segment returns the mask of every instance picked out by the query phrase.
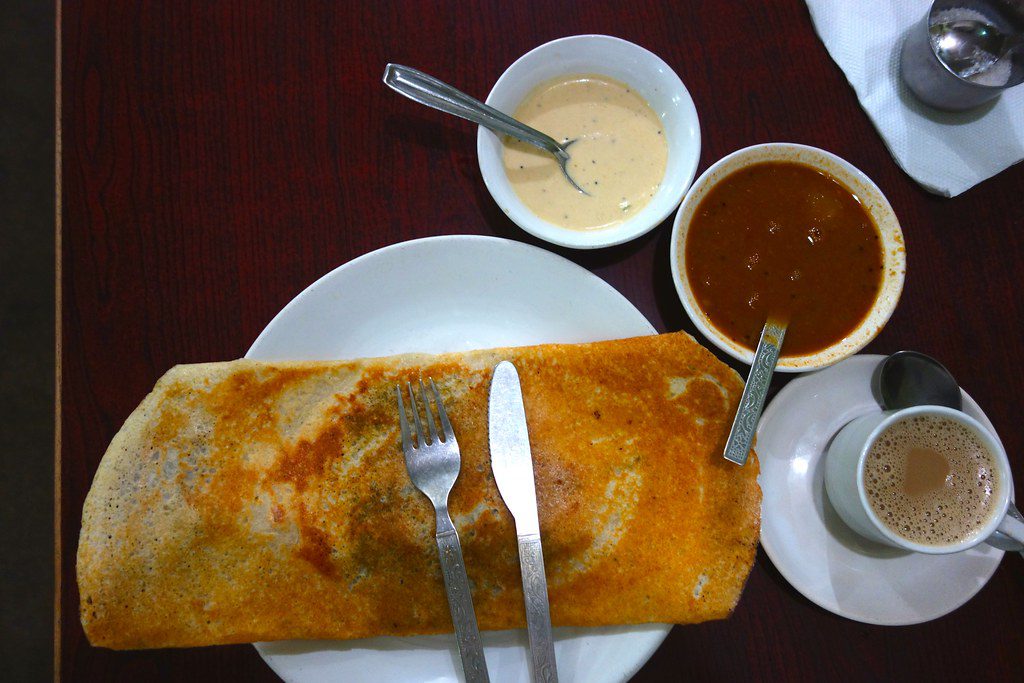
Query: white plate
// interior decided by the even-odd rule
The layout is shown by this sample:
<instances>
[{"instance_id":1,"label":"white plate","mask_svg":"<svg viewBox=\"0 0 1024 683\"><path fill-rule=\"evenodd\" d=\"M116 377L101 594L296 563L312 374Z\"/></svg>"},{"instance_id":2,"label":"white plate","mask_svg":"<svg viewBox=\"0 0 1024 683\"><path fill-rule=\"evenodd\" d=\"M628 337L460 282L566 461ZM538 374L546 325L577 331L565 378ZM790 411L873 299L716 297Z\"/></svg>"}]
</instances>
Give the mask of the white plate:
<instances>
[{"instance_id":1,"label":"white plate","mask_svg":"<svg viewBox=\"0 0 1024 683\"><path fill-rule=\"evenodd\" d=\"M603 280L571 262L541 249L504 239L472 236L432 237L393 245L352 260L321 278L290 302L259 336L245 357L257 359L332 359L387 355L415 351L436 352L552 342L583 342L653 334L656 330L633 305ZM387 637L355 641L291 641L255 644L259 653L276 673L289 682L457 681L462 679L453 635L406 638ZM555 628L556 654L561 681L606 682L627 680L646 662L668 634L670 625L653 625L583 629ZM492 680L530 682L525 631L484 632L485 655Z\"/></svg>"},{"instance_id":2,"label":"white plate","mask_svg":"<svg viewBox=\"0 0 1024 683\"><path fill-rule=\"evenodd\" d=\"M857 355L819 372L794 380L781 390L764 413L757 434L757 450L762 468L759 479L763 492L761 544L781 574L809 600L839 615L862 622L885 625L904 625L928 621L952 612L976 594L994 573L1004 553L983 543L965 552L948 555L930 555L902 552L861 539L841 521L824 494L824 455L833 436L853 418L882 410L872 391L873 376L884 356ZM964 409L995 434L994 428L973 399L963 392Z\"/></svg>"}]
</instances>

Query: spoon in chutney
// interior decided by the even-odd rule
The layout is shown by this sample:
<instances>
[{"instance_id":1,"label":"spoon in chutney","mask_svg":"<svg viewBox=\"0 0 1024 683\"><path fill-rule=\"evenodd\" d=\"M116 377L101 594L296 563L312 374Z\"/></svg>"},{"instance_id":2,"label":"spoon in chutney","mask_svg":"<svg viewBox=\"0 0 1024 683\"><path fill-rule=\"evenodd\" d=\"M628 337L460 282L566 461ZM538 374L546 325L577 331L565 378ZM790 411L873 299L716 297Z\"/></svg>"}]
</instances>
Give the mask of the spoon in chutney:
<instances>
[{"instance_id":1,"label":"spoon in chutney","mask_svg":"<svg viewBox=\"0 0 1024 683\"><path fill-rule=\"evenodd\" d=\"M724 451L724 458L739 465L744 465L748 457L773 373L779 358L783 341L788 327L788 322L776 318L770 317L764 325L751 364L751 368L746 381Z\"/></svg>"},{"instance_id":2,"label":"spoon in chutney","mask_svg":"<svg viewBox=\"0 0 1024 683\"><path fill-rule=\"evenodd\" d=\"M587 196L592 196L575 182L566 168L570 158L568 148L577 140L570 140L560 143L549 136L487 105L443 82L414 68L390 63L385 68L384 83L401 94L415 101L447 113L455 115L483 126L496 133L510 136L553 154L566 180L579 192Z\"/></svg>"}]
</instances>

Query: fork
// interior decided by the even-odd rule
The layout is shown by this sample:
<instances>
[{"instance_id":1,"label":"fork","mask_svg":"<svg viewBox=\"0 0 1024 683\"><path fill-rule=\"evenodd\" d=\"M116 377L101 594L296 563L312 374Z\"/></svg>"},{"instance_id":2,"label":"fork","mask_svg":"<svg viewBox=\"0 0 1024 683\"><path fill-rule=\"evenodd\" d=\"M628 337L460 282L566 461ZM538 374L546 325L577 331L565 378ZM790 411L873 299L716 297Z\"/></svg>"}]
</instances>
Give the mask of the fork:
<instances>
[{"instance_id":1,"label":"fork","mask_svg":"<svg viewBox=\"0 0 1024 683\"><path fill-rule=\"evenodd\" d=\"M434 401L442 429L441 435L437 431L430 403L422 381L418 384L429 433L425 432L411 383L406 383L413 419L414 443L400 386L395 387L399 413L403 450L407 470L413 483L434 505L436 520L436 539L447 597L466 680L470 683L488 683L489 679L461 547L456 530L448 512L448 496L459 474L461 463L461 453L453 430L434 382L429 379Z\"/></svg>"}]
</instances>

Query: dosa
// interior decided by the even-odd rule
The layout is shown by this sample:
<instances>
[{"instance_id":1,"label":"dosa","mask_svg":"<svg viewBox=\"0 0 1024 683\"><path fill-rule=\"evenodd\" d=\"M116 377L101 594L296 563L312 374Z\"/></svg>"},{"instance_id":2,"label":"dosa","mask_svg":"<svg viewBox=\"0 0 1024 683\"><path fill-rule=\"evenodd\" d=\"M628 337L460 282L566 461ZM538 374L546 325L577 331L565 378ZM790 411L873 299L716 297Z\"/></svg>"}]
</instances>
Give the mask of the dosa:
<instances>
[{"instance_id":1,"label":"dosa","mask_svg":"<svg viewBox=\"0 0 1024 683\"><path fill-rule=\"evenodd\" d=\"M99 466L85 503L77 558L81 620L91 644L122 649L207 645L285 639L340 639L452 631L435 541L433 508L408 478L401 447L394 386L430 377L437 383L461 448L462 471L450 497L450 510L461 539L481 629L517 628L525 625L514 525L490 474L486 415L491 370L499 360L512 360L520 374L531 442L553 624L581 626L646 623L691 623L728 616L737 603L757 549L760 502L756 457L740 468L721 456L742 385L740 378L684 332L589 344L540 346L330 362L231 362L176 366L165 374L116 435Z\"/></svg>"}]
</instances>

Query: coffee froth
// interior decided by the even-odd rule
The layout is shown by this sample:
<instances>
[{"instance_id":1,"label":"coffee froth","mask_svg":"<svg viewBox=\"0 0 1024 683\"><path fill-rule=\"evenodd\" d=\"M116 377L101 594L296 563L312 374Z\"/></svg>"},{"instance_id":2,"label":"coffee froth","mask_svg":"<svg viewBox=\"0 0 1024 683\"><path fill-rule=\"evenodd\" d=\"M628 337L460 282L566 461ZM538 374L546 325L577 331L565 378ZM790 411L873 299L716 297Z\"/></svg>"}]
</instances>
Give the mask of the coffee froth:
<instances>
[{"instance_id":1,"label":"coffee froth","mask_svg":"<svg viewBox=\"0 0 1024 683\"><path fill-rule=\"evenodd\" d=\"M868 501L876 516L893 533L914 543L936 546L957 544L974 537L991 519L1004 482L998 481L996 457L970 428L957 421L938 415L919 415L894 422L875 440L864 462L864 485Z\"/></svg>"}]
</instances>

